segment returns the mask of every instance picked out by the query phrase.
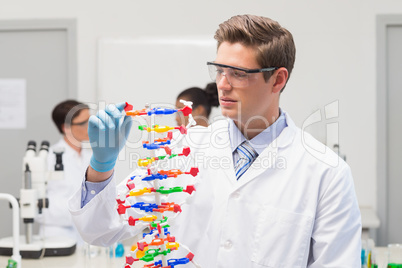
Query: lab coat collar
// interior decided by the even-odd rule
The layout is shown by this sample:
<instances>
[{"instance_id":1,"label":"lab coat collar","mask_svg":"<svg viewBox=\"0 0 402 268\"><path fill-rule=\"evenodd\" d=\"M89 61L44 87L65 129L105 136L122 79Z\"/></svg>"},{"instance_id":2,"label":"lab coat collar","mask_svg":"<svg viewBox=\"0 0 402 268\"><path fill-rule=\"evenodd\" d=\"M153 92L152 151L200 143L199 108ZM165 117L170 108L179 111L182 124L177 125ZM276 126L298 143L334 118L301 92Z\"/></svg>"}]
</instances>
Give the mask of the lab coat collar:
<instances>
[{"instance_id":1,"label":"lab coat collar","mask_svg":"<svg viewBox=\"0 0 402 268\"><path fill-rule=\"evenodd\" d=\"M260 155L267 146L279 136L283 129L287 126L285 113L279 107L280 113L279 118L271 125L265 129L260 133L251 139L249 141L249 145ZM231 146L232 153L234 153L240 144L247 140L235 124L233 120L229 120L229 134Z\"/></svg>"},{"instance_id":2,"label":"lab coat collar","mask_svg":"<svg viewBox=\"0 0 402 268\"><path fill-rule=\"evenodd\" d=\"M281 133L272 143L272 147L282 148L287 146L292 143L294 138L297 127L291 118L286 111L282 110L286 118L287 127L285 127ZM230 142L228 128L230 119L224 118L226 119L219 120L214 123L210 131L216 131L216 137L221 141L227 141L230 148ZM265 149L268 149L269 145L268 147Z\"/></svg>"},{"instance_id":3,"label":"lab coat collar","mask_svg":"<svg viewBox=\"0 0 402 268\"><path fill-rule=\"evenodd\" d=\"M225 173L228 178L234 187L234 190L241 187L257 177L265 171L271 168L275 168L279 162L277 161L281 155L281 150L292 144L293 141L296 135L297 128L293 121L287 113L283 111L286 117L286 121L288 126L284 128L280 135L260 154L249 168L237 182L234 169L230 168ZM230 157L233 167L233 162L228 129L229 119L223 119L225 120L220 120L215 123L212 131L217 131L216 137L218 142L222 145L225 141L228 145L220 151L220 157Z\"/></svg>"},{"instance_id":4,"label":"lab coat collar","mask_svg":"<svg viewBox=\"0 0 402 268\"><path fill-rule=\"evenodd\" d=\"M288 126L284 128L280 135L260 154L249 168L243 175L239 180L239 187L245 184L259 176L260 174L269 169L283 168L284 163L285 159L282 154L282 150L291 145L295 138L296 134L296 126L287 113L285 113L286 119Z\"/></svg>"},{"instance_id":5,"label":"lab coat collar","mask_svg":"<svg viewBox=\"0 0 402 268\"><path fill-rule=\"evenodd\" d=\"M92 150L89 146L89 148L83 144L83 148L82 146L81 151L79 154L76 150L74 150L65 140L63 136L57 143L52 146L52 148L63 148L66 155L71 155L77 158L82 158L86 159L87 155L92 154Z\"/></svg>"},{"instance_id":6,"label":"lab coat collar","mask_svg":"<svg viewBox=\"0 0 402 268\"><path fill-rule=\"evenodd\" d=\"M57 149L55 148L60 148L64 150L64 152L63 153L67 155L67 154L70 155L79 156L79 153L72 148L65 140L63 136L57 143L52 146L52 148Z\"/></svg>"},{"instance_id":7,"label":"lab coat collar","mask_svg":"<svg viewBox=\"0 0 402 268\"><path fill-rule=\"evenodd\" d=\"M296 134L297 128L295 124L287 112L283 111L285 115L286 119L286 122L288 126L284 128L284 129L277 139L278 148L283 148L288 146L292 143L294 139Z\"/></svg>"}]
</instances>

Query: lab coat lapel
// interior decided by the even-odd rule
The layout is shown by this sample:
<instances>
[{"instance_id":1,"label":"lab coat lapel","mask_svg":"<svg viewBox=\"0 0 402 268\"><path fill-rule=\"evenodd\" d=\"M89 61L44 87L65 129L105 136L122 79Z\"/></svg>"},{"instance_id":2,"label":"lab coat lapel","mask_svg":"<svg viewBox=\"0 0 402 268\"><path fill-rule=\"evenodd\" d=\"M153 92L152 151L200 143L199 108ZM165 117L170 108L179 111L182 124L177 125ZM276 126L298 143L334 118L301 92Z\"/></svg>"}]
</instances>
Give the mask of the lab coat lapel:
<instances>
[{"instance_id":1,"label":"lab coat lapel","mask_svg":"<svg viewBox=\"0 0 402 268\"><path fill-rule=\"evenodd\" d=\"M270 145L257 157L253 163L243 175L239 178L237 188L242 186L247 183L259 176L260 174L269 169L273 167L275 167L278 148Z\"/></svg>"},{"instance_id":2,"label":"lab coat lapel","mask_svg":"<svg viewBox=\"0 0 402 268\"><path fill-rule=\"evenodd\" d=\"M220 149L214 150L214 154L221 159L229 159L224 162L227 163L231 163L222 167L221 170L225 175L225 178L229 181L232 186L236 185L237 181L234 169L233 158L230 143L230 139L228 131L228 120L224 119L219 122L218 126L215 130L217 134L216 135L216 139L218 145L219 143Z\"/></svg>"},{"instance_id":3,"label":"lab coat lapel","mask_svg":"<svg viewBox=\"0 0 402 268\"><path fill-rule=\"evenodd\" d=\"M288 125L276 139L257 157L253 163L249 168L239 179L238 188L245 184L254 179L260 175L265 171L275 168L280 168L287 163L285 163L286 159L282 155L283 149L292 143L295 137L296 128L293 122L290 117L286 113L286 120Z\"/></svg>"}]
</instances>

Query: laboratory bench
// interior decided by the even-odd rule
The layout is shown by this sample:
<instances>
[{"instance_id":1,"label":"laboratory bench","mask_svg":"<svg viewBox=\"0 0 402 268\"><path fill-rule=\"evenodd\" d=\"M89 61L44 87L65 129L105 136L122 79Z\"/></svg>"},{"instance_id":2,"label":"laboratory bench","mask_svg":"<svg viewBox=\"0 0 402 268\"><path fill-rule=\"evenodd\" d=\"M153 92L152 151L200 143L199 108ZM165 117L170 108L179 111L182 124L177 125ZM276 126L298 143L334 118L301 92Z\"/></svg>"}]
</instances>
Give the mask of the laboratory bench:
<instances>
[{"instance_id":1,"label":"laboratory bench","mask_svg":"<svg viewBox=\"0 0 402 268\"><path fill-rule=\"evenodd\" d=\"M125 256L118 258L110 258L110 256L107 249L103 248L95 247L91 249L91 253L87 254L86 248L82 247L78 247L74 254L67 256L45 257L37 259L22 259L21 268L119 268L124 267L125 260ZM6 256L0 256L0 267L6 267L10 257ZM144 262L142 265L139 262L132 265L133 268L138 268L143 267Z\"/></svg>"},{"instance_id":2,"label":"laboratory bench","mask_svg":"<svg viewBox=\"0 0 402 268\"><path fill-rule=\"evenodd\" d=\"M83 248L78 248L76 252L72 256L54 257L46 257L39 259L23 259L22 261L21 268L94 268L122 268L125 261L125 257L115 258L110 258L106 251L99 250L88 255ZM378 268L387 268L387 256L388 252L386 247L376 247L374 251L374 258L376 258L376 263L378 264ZM0 267L6 267L9 257L5 256L0 256ZM143 267L144 263L135 263L136 265L133 264L132 268L138 268Z\"/></svg>"}]
</instances>

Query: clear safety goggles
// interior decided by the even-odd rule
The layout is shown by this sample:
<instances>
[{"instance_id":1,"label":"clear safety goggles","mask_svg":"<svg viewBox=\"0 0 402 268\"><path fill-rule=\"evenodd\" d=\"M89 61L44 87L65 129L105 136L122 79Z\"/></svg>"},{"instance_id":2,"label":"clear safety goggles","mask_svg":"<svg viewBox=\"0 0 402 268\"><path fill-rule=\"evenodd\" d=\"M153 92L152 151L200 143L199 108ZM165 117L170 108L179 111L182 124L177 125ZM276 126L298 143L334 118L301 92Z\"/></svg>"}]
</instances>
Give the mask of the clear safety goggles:
<instances>
[{"instance_id":1,"label":"clear safety goggles","mask_svg":"<svg viewBox=\"0 0 402 268\"><path fill-rule=\"evenodd\" d=\"M213 82L219 83L221 79L225 76L228 82L232 87L236 87L240 88L242 87L246 87L252 84L257 78L257 74L259 73L272 71L278 69L278 67L272 67L257 69L246 69L227 65L211 62L207 62L210 76Z\"/></svg>"}]
</instances>

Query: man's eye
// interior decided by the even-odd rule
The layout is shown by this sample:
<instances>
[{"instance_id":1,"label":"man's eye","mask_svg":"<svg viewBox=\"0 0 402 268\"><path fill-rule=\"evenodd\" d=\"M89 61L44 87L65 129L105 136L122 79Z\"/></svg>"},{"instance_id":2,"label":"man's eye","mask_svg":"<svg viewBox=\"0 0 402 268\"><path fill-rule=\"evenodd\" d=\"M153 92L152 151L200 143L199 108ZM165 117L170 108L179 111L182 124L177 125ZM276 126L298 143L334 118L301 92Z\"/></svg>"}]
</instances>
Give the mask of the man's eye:
<instances>
[{"instance_id":1,"label":"man's eye","mask_svg":"<svg viewBox=\"0 0 402 268\"><path fill-rule=\"evenodd\" d=\"M244 71L234 70L233 72L233 76L236 78L243 78L247 77L247 73L243 72Z\"/></svg>"}]
</instances>

